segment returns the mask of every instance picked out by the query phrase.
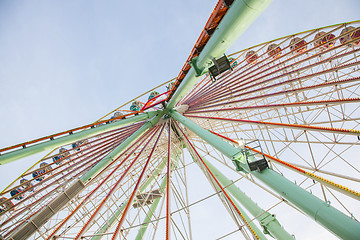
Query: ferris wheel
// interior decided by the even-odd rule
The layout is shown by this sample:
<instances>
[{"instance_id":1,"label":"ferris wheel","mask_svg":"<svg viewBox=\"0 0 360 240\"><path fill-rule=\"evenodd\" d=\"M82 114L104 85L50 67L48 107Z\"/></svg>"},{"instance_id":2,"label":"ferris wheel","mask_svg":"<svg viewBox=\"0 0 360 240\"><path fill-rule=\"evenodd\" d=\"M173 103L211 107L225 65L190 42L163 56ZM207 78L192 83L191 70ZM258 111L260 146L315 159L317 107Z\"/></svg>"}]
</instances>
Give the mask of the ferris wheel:
<instances>
[{"instance_id":1,"label":"ferris wheel","mask_svg":"<svg viewBox=\"0 0 360 240\"><path fill-rule=\"evenodd\" d=\"M329 232L329 236L335 236L345 239L356 239L360 234L360 215L359 199L360 166L357 155L360 147L359 112L360 92L360 21L346 23L310 30L263 43L225 56L226 49L270 2L263 1L250 10L239 1L219 1L177 78L166 82L119 107L94 123L9 147L0 149L0 163L4 164L41 152L48 152L45 156L21 175L0 194L0 239L273 239L293 239L307 228Z\"/></svg>"}]
</instances>

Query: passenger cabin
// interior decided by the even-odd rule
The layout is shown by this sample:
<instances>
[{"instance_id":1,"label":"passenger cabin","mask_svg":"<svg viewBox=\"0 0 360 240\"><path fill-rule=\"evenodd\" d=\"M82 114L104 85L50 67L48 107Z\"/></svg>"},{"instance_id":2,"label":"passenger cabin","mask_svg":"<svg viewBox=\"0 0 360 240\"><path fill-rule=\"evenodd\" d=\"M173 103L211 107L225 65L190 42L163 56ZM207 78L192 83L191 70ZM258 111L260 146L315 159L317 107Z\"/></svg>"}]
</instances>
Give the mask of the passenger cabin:
<instances>
[{"instance_id":1,"label":"passenger cabin","mask_svg":"<svg viewBox=\"0 0 360 240\"><path fill-rule=\"evenodd\" d=\"M174 84L174 82L170 82L168 86L166 86L166 87L169 92L172 88Z\"/></svg>"},{"instance_id":2,"label":"passenger cabin","mask_svg":"<svg viewBox=\"0 0 360 240\"><path fill-rule=\"evenodd\" d=\"M307 49L307 42L305 40L298 37L294 37L290 42L290 51L291 51L295 54L301 53L306 51Z\"/></svg>"},{"instance_id":3,"label":"passenger cabin","mask_svg":"<svg viewBox=\"0 0 360 240\"><path fill-rule=\"evenodd\" d=\"M54 157L53 158L53 162L57 165L61 165L63 161L64 155L58 155Z\"/></svg>"},{"instance_id":4,"label":"passenger cabin","mask_svg":"<svg viewBox=\"0 0 360 240\"><path fill-rule=\"evenodd\" d=\"M103 125L103 123L96 123L95 121L94 127L99 127Z\"/></svg>"},{"instance_id":5,"label":"passenger cabin","mask_svg":"<svg viewBox=\"0 0 360 240\"><path fill-rule=\"evenodd\" d=\"M4 197L1 197L0 200L0 212L1 212L13 209L14 208L14 204L11 201Z\"/></svg>"},{"instance_id":6,"label":"passenger cabin","mask_svg":"<svg viewBox=\"0 0 360 240\"><path fill-rule=\"evenodd\" d=\"M256 63L256 62L258 58L258 56L256 52L252 50L251 50L247 52L245 56L245 58L248 64L255 63Z\"/></svg>"},{"instance_id":7,"label":"passenger cabin","mask_svg":"<svg viewBox=\"0 0 360 240\"><path fill-rule=\"evenodd\" d=\"M81 149L81 145L82 146L88 143L88 141L89 140L85 139L74 143L72 143L72 149L78 151L82 150Z\"/></svg>"},{"instance_id":8,"label":"passenger cabin","mask_svg":"<svg viewBox=\"0 0 360 240\"><path fill-rule=\"evenodd\" d=\"M40 168L43 168L48 175L52 174L51 173L52 168L48 163L44 162L43 161L40 165Z\"/></svg>"},{"instance_id":9,"label":"passenger cabin","mask_svg":"<svg viewBox=\"0 0 360 240\"><path fill-rule=\"evenodd\" d=\"M114 113L113 117L116 117L114 118L118 117L123 116L123 113L122 113L118 111Z\"/></svg>"},{"instance_id":10,"label":"passenger cabin","mask_svg":"<svg viewBox=\"0 0 360 240\"><path fill-rule=\"evenodd\" d=\"M40 169L32 173L32 175L35 180L40 182L41 181L44 179L46 174L51 174L52 167L47 163L43 162L40 165Z\"/></svg>"},{"instance_id":11,"label":"passenger cabin","mask_svg":"<svg viewBox=\"0 0 360 240\"><path fill-rule=\"evenodd\" d=\"M32 175L35 180L40 182L41 181L46 177L44 176L46 172L44 169L40 169L32 173Z\"/></svg>"},{"instance_id":12,"label":"passenger cabin","mask_svg":"<svg viewBox=\"0 0 360 240\"><path fill-rule=\"evenodd\" d=\"M233 58L231 57L228 59L231 65L231 68L233 68L238 65L238 62Z\"/></svg>"},{"instance_id":13,"label":"passenger cabin","mask_svg":"<svg viewBox=\"0 0 360 240\"><path fill-rule=\"evenodd\" d=\"M25 194L21 194L22 190L21 188L17 188L10 191L11 198L12 197L14 197L15 200L19 200L23 199L24 195Z\"/></svg>"},{"instance_id":14,"label":"passenger cabin","mask_svg":"<svg viewBox=\"0 0 360 240\"><path fill-rule=\"evenodd\" d=\"M152 91L149 96L148 99L149 100L150 100L155 97L159 95L159 92L155 91Z\"/></svg>"},{"instance_id":15,"label":"passenger cabin","mask_svg":"<svg viewBox=\"0 0 360 240\"><path fill-rule=\"evenodd\" d=\"M335 35L330 33L327 33L323 31L317 33L314 38L314 46L316 47L320 47L320 49L326 49L330 48L334 46L336 41L335 39Z\"/></svg>"},{"instance_id":16,"label":"passenger cabin","mask_svg":"<svg viewBox=\"0 0 360 240\"><path fill-rule=\"evenodd\" d=\"M274 43L268 46L267 51L269 57L277 58L281 56L282 48L281 50L280 46Z\"/></svg>"},{"instance_id":17,"label":"passenger cabin","mask_svg":"<svg viewBox=\"0 0 360 240\"><path fill-rule=\"evenodd\" d=\"M114 113L114 114L110 119L111 121L109 122L115 122L120 120L120 118L119 119L111 120L112 119L116 118L123 116L123 113L122 113L118 111Z\"/></svg>"},{"instance_id":18,"label":"passenger cabin","mask_svg":"<svg viewBox=\"0 0 360 240\"><path fill-rule=\"evenodd\" d=\"M65 157L71 156L70 155L70 154L66 148L61 148L59 149L59 153L60 153Z\"/></svg>"},{"instance_id":19,"label":"passenger cabin","mask_svg":"<svg viewBox=\"0 0 360 240\"><path fill-rule=\"evenodd\" d=\"M24 178L20 180L20 184L22 185L23 189L29 191L29 192L33 192L34 191L33 184L29 181L26 179Z\"/></svg>"},{"instance_id":20,"label":"passenger cabin","mask_svg":"<svg viewBox=\"0 0 360 240\"><path fill-rule=\"evenodd\" d=\"M140 110L143 106L143 104L139 101L136 101L132 102L132 103L130 107L130 110L133 111L140 111Z\"/></svg>"},{"instance_id":21,"label":"passenger cabin","mask_svg":"<svg viewBox=\"0 0 360 240\"><path fill-rule=\"evenodd\" d=\"M343 44L348 44L346 45L350 47L355 46L359 46L360 44L360 29L357 29L357 30L352 26L348 26L343 29L340 35L340 43ZM356 41L353 41L354 40Z\"/></svg>"}]
</instances>

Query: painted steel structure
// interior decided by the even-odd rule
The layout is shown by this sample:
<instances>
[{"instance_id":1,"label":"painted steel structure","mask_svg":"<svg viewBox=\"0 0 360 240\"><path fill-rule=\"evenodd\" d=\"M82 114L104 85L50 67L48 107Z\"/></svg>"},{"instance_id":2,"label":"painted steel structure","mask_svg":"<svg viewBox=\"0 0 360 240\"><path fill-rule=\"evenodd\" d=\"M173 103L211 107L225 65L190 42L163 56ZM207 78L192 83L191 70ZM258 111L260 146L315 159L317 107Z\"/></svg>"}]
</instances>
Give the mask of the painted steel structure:
<instances>
[{"instance_id":1,"label":"painted steel structure","mask_svg":"<svg viewBox=\"0 0 360 240\"><path fill-rule=\"evenodd\" d=\"M175 111L170 113L172 117L179 121L192 131L226 156L231 160L238 162L243 170L251 174L262 181L289 201L297 206L315 220L338 236L343 239L356 239L360 234L360 223L347 216L311 194L279 175L269 168L266 169L261 172L251 171L246 163L242 149L231 146L230 144L223 141L218 137L187 119L183 116Z\"/></svg>"},{"instance_id":2,"label":"painted steel structure","mask_svg":"<svg viewBox=\"0 0 360 240\"><path fill-rule=\"evenodd\" d=\"M357 239L360 234L360 226L356 210L360 195L354 186L360 182L360 175L353 155L360 145L359 117L358 112L360 81L359 71L360 22L354 22L317 29L274 40L234 54L231 62L233 70L221 73L214 83L207 74L213 60L221 56L271 2L267 0L227 0L218 2L181 72L169 90L166 104L152 105L148 109L102 120L85 126L13 146L0 150L0 165L41 152L55 149L24 173L0 194L0 235L7 239L119 239L170 238L195 239L194 227L202 227L192 221L190 209L216 196L219 198L235 230L218 228L219 239L235 234L246 239L293 239L293 234L287 232L271 212L280 204L303 213L342 239ZM194 182L188 182L188 169L196 164L213 189L213 194L202 195L195 200L189 197L189 188ZM244 193L248 185L267 195L266 203L272 201L270 209L260 206L265 203L254 194L255 201ZM293 182L287 179L289 172L295 175ZM343 173L336 167L340 165L345 169ZM186 155L190 155L193 161L187 161ZM230 180L229 168L235 181ZM336 201L334 207L329 200Z\"/></svg>"}]
</instances>

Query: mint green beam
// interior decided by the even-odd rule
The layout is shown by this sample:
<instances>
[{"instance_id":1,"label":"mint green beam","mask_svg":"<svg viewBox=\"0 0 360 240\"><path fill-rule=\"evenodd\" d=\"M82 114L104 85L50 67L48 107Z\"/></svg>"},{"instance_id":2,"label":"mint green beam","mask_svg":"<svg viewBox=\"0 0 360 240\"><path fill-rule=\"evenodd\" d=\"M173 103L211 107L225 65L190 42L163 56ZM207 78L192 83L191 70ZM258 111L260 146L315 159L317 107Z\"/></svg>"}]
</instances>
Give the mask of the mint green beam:
<instances>
[{"instance_id":1,"label":"mint green beam","mask_svg":"<svg viewBox=\"0 0 360 240\"><path fill-rule=\"evenodd\" d=\"M349 217L340 211L321 200L269 168L264 170L260 173L256 171L252 171L251 174L266 184L283 197L296 206L317 222L342 239L359 239L360 233L360 223ZM168 114L172 117L180 122L186 127L226 156L231 160L238 160L241 167L245 170L250 173L249 168L246 163L245 158L241 152L241 150L224 141L208 131L204 129L185 117L173 110Z\"/></svg>"},{"instance_id":2,"label":"mint green beam","mask_svg":"<svg viewBox=\"0 0 360 240\"><path fill-rule=\"evenodd\" d=\"M103 234L107 232L113 225L115 222L120 216L128 202L129 201L125 201L123 204L111 217L102 227L91 239L92 240L99 240L103 238L104 236ZM149 222L150 222L154 212L156 209L161 199L162 198L159 198L155 199L151 206L143 223L141 226L139 231L135 239L137 240L141 240L147 229ZM166 181L167 177L165 176L160 186L161 192L163 191L166 185ZM143 190L147 187L143 187L141 191L145 191ZM151 183L149 180L147 183Z\"/></svg>"},{"instance_id":3,"label":"mint green beam","mask_svg":"<svg viewBox=\"0 0 360 240\"><path fill-rule=\"evenodd\" d=\"M148 130L157 124L157 123L163 115L163 112L158 112L158 114L152 119L148 121L134 133L129 137L109 154L103 159L99 162L85 174L80 178L83 183L84 183L90 180L105 167L110 163L116 159L128 146L134 142L142 135Z\"/></svg>"},{"instance_id":4,"label":"mint green beam","mask_svg":"<svg viewBox=\"0 0 360 240\"><path fill-rule=\"evenodd\" d=\"M234 182L230 180L224 175L214 166L210 162L203 158L203 160L212 172L224 187L227 186L226 188L230 193L233 196L257 219L264 230L264 233L269 233L277 239L288 240L294 240L294 237L285 230L280 224L277 220L275 216L266 211L262 209L243 192L239 188L232 183Z\"/></svg>"},{"instance_id":5,"label":"mint green beam","mask_svg":"<svg viewBox=\"0 0 360 240\"><path fill-rule=\"evenodd\" d=\"M84 139L103 133L109 131L113 130L141 121L154 117L158 113L155 111L151 112L148 112L114 122L94 128L89 129L66 136L60 137L55 139L29 146L23 149L16 150L12 152L2 154L0 157L0 165L2 165L28 156L46 151L54 150L52 149L75 142Z\"/></svg>"},{"instance_id":6,"label":"mint green beam","mask_svg":"<svg viewBox=\"0 0 360 240\"><path fill-rule=\"evenodd\" d=\"M146 216L141 226L135 239L135 240L139 240L143 239L144 236L146 231L147 231L148 226L161 199L162 198L158 198L156 199L155 199L146 215ZM163 193L165 189L167 181L167 177L166 174L160 186L161 193ZM179 155L181 154L182 150L183 149L179 150L178 151L175 156L175 168L177 167L180 157ZM167 161L164 161L162 167L163 168L165 167L165 163L167 163ZM173 158L173 154L169 157L172 159ZM167 158L164 159L167 160Z\"/></svg>"},{"instance_id":7,"label":"mint green beam","mask_svg":"<svg viewBox=\"0 0 360 240\"><path fill-rule=\"evenodd\" d=\"M45 206L35 215L30 219L32 220L19 227L17 230L9 239L17 240L21 240L26 239L34 233L38 228L42 226L52 217L59 211L83 190L86 186L85 184L93 178L104 168L118 157L128 147L134 142L149 129L156 125L160 119L163 115L163 112L158 112L156 116L152 119L148 121L134 133L123 142L117 147L109 154L99 162L89 171L67 188L64 192L57 195L57 197L46 206Z\"/></svg>"},{"instance_id":8,"label":"mint green beam","mask_svg":"<svg viewBox=\"0 0 360 240\"><path fill-rule=\"evenodd\" d=\"M252 222L250 218L247 214L238 203L235 199L234 201L234 195L230 196L230 197L245 219L249 224L256 234L260 239L261 240L265 239L264 240L268 239L266 237L253 221ZM222 185L222 187L226 187L227 193L229 192L231 193L230 187L234 186L230 180L230 184L224 184L220 175L213 169L216 168L212 165L202 157L202 159L206 164L209 168L210 170L220 182ZM206 172L199 159L197 155L193 153L192 149L188 145L188 143L184 142L187 147L189 153L192 157L195 163L199 166L202 171L206 174ZM216 192L221 192L221 191L220 187L214 185ZM290 239L293 240L293 238Z\"/></svg>"},{"instance_id":9,"label":"mint green beam","mask_svg":"<svg viewBox=\"0 0 360 240\"><path fill-rule=\"evenodd\" d=\"M91 238L91 240L100 240L103 236L103 234L107 232L109 228L111 228L123 211L128 202L129 201L127 201L123 203L123 204L110 218L96 233L94 237ZM165 166L167 161L167 157L166 157L153 172L151 176L149 178L140 189L140 192L142 192L146 190L146 189L155 179L163 170Z\"/></svg>"},{"instance_id":10,"label":"mint green beam","mask_svg":"<svg viewBox=\"0 0 360 240\"><path fill-rule=\"evenodd\" d=\"M208 68L212 65L212 59L217 58L223 55L252 23L266 8L273 0L235 0L215 31L206 45L196 60L194 58L191 65L196 65L197 70L192 67L170 100L167 106L167 109L172 109L179 100L195 85L202 74L206 72Z\"/></svg>"},{"instance_id":11,"label":"mint green beam","mask_svg":"<svg viewBox=\"0 0 360 240\"><path fill-rule=\"evenodd\" d=\"M135 240L139 240L143 239L144 236L150 222L152 218L161 199L162 198L156 198L150 207L149 211L147 213L142 225L141 226L135 239ZM160 186L161 193L163 193L163 192L166 187L167 180L167 176L165 176Z\"/></svg>"}]
</instances>

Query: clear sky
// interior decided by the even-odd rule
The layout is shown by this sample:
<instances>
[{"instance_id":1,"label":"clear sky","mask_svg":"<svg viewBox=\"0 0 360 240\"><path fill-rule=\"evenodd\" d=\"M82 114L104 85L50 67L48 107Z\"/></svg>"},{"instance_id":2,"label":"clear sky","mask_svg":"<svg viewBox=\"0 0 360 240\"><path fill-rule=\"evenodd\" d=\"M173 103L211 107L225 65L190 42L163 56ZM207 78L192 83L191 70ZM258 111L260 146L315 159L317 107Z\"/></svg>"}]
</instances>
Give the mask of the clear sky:
<instances>
[{"instance_id":1,"label":"clear sky","mask_svg":"<svg viewBox=\"0 0 360 240\"><path fill-rule=\"evenodd\" d=\"M92 122L132 98L163 82L177 76L189 54L217 1L201 0L164 1L156 0L151 1L81 0L46 1L42 0L0 0L0 112L1 116L0 133L0 148L43 136ZM229 53L282 36L310 29L359 19L360 1L356 0L274 0L265 12L261 15L228 52ZM2 189L34 162L36 158L31 158L0 166L0 188Z\"/></svg>"}]
</instances>

